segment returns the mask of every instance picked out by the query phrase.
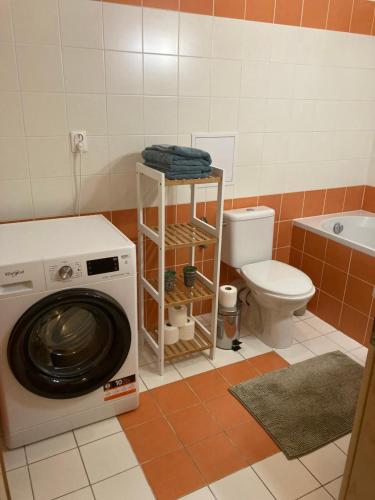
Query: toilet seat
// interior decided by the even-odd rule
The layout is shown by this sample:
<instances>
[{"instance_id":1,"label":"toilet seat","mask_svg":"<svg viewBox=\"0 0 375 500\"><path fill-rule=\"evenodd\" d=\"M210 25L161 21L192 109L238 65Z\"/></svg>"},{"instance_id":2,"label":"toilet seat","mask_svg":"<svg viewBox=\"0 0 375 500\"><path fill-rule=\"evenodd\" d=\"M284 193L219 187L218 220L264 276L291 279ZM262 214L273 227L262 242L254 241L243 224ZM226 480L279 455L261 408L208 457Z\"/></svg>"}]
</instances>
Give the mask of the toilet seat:
<instances>
[{"instance_id":1,"label":"toilet seat","mask_svg":"<svg viewBox=\"0 0 375 500\"><path fill-rule=\"evenodd\" d=\"M298 297L307 295L315 289L311 279L303 272L287 264L273 260L268 260L244 265L241 269L241 273L246 280L254 285L258 289L262 291L280 296L291 297Z\"/></svg>"}]
</instances>

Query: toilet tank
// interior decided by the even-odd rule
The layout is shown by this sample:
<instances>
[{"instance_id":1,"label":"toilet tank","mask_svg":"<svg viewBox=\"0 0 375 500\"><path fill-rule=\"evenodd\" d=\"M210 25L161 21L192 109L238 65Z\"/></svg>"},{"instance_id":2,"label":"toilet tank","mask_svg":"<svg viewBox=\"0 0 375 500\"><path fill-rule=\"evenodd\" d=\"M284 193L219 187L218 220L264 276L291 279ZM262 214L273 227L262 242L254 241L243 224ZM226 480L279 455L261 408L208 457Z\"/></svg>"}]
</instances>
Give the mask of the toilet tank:
<instances>
[{"instance_id":1,"label":"toilet tank","mask_svg":"<svg viewBox=\"0 0 375 500\"><path fill-rule=\"evenodd\" d=\"M238 269L247 264L272 259L272 252L275 211L268 207L262 206L252 207L224 211L223 216L222 250L221 259L228 265Z\"/></svg>"}]
</instances>

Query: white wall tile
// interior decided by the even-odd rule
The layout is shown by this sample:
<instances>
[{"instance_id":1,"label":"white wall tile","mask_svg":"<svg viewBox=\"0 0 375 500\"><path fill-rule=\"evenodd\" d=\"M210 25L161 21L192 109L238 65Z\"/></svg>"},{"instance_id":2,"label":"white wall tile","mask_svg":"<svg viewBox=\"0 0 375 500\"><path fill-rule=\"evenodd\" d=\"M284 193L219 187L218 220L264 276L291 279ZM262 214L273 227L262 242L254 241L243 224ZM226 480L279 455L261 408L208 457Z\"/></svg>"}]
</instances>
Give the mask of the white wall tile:
<instances>
[{"instance_id":1,"label":"white wall tile","mask_svg":"<svg viewBox=\"0 0 375 500\"><path fill-rule=\"evenodd\" d=\"M219 132L236 132L238 129L239 101L238 99L232 99L212 99L211 102L210 131Z\"/></svg>"},{"instance_id":2,"label":"white wall tile","mask_svg":"<svg viewBox=\"0 0 375 500\"><path fill-rule=\"evenodd\" d=\"M144 130L145 134L151 135L162 134L173 134L177 133L177 114L178 102L177 98L171 97L144 97L144 119L145 117Z\"/></svg>"},{"instance_id":3,"label":"white wall tile","mask_svg":"<svg viewBox=\"0 0 375 500\"><path fill-rule=\"evenodd\" d=\"M271 52L272 42L272 33L275 28L274 24L249 21L244 23L243 34L243 55L244 59L248 59L254 61L269 61Z\"/></svg>"},{"instance_id":4,"label":"white wall tile","mask_svg":"<svg viewBox=\"0 0 375 500\"><path fill-rule=\"evenodd\" d=\"M143 58L141 53L136 53L113 51L106 51L105 55L106 73L106 80L107 92L110 94L126 94L130 95L137 94L141 94L143 90Z\"/></svg>"},{"instance_id":5,"label":"white wall tile","mask_svg":"<svg viewBox=\"0 0 375 500\"><path fill-rule=\"evenodd\" d=\"M0 91L15 91L19 89L18 80L17 69L15 51L13 45L9 44L0 44L0 58L1 62L0 69ZM1 10L0 15L1 17ZM1 25L0 28L1 31Z\"/></svg>"},{"instance_id":6,"label":"white wall tile","mask_svg":"<svg viewBox=\"0 0 375 500\"><path fill-rule=\"evenodd\" d=\"M108 174L110 170L109 159L108 144L108 140L106 136L88 136L88 151L82 155L82 175L101 175ZM78 159L76 154L75 159L76 165Z\"/></svg>"},{"instance_id":7,"label":"white wall tile","mask_svg":"<svg viewBox=\"0 0 375 500\"><path fill-rule=\"evenodd\" d=\"M53 178L40 178L32 180L32 190L36 217L53 217L59 215L71 215L74 211L74 186L72 177L55 177Z\"/></svg>"},{"instance_id":8,"label":"white wall tile","mask_svg":"<svg viewBox=\"0 0 375 500\"><path fill-rule=\"evenodd\" d=\"M263 99L241 99L239 109L240 107L239 116L239 132L259 132L264 131L265 127L265 115L266 111L267 101Z\"/></svg>"},{"instance_id":9,"label":"white wall tile","mask_svg":"<svg viewBox=\"0 0 375 500\"><path fill-rule=\"evenodd\" d=\"M20 85L22 91L62 92L64 88L63 85L63 80L60 48L55 46L27 45L17 45L17 58L19 71Z\"/></svg>"},{"instance_id":10,"label":"white wall tile","mask_svg":"<svg viewBox=\"0 0 375 500\"><path fill-rule=\"evenodd\" d=\"M144 54L144 95L177 95L178 79L178 62L176 56L152 54Z\"/></svg>"},{"instance_id":11,"label":"white wall tile","mask_svg":"<svg viewBox=\"0 0 375 500\"><path fill-rule=\"evenodd\" d=\"M133 188L136 184L136 176L133 168L133 172L129 171L123 174L114 174L110 176L110 195L111 199L110 206L111 210L119 210L133 208L136 206L137 201L136 190Z\"/></svg>"},{"instance_id":12,"label":"white wall tile","mask_svg":"<svg viewBox=\"0 0 375 500\"><path fill-rule=\"evenodd\" d=\"M94 2L90 0L59 0L59 5L61 32L61 40L63 45L67 46L91 48L103 48L103 35L102 4L99 2Z\"/></svg>"},{"instance_id":13,"label":"white wall tile","mask_svg":"<svg viewBox=\"0 0 375 500\"><path fill-rule=\"evenodd\" d=\"M32 200L30 181L27 179L23 180L6 180L0 181L0 221L9 221L17 219L23 219L32 218L34 215Z\"/></svg>"},{"instance_id":14,"label":"white wall tile","mask_svg":"<svg viewBox=\"0 0 375 500\"><path fill-rule=\"evenodd\" d=\"M201 58L181 57L179 61L179 94L185 96L210 96L210 60L208 59Z\"/></svg>"},{"instance_id":15,"label":"white wall tile","mask_svg":"<svg viewBox=\"0 0 375 500\"><path fill-rule=\"evenodd\" d=\"M31 2L28 0L13 0L13 19L15 34L15 38L18 43L53 44L57 45L60 41L58 19L58 5L57 0L34 0Z\"/></svg>"},{"instance_id":16,"label":"white wall tile","mask_svg":"<svg viewBox=\"0 0 375 500\"><path fill-rule=\"evenodd\" d=\"M178 24L179 14L178 12L165 10L144 8L143 11L143 47L145 52L165 54L178 54Z\"/></svg>"},{"instance_id":17,"label":"white wall tile","mask_svg":"<svg viewBox=\"0 0 375 500\"><path fill-rule=\"evenodd\" d=\"M0 136L22 136L24 133L24 129L22 116L21 101L19 93L13 92L2 92L0 95Z\"/></svg>"},{"instance_id":18,"label":"white wall tile","mask_svg":"<svg viewBox=\"0 0 375 500\"><path fill-rule=\"evenodd\" d=\"M50 136L63 135L67 132L67 128L65 104L65 96L62 94L36 93L23 93L22 97L26 132L27 136Z\"/></svg>"},{"instance_id":19,"label":"white wall tile","mask_svg":"<svg viewBox=\"0 0 375 500\"><path fill-rule=\"evenodd\" d=\"M11 9L11 0L0 0L0 42L11 42L13 38L12 20Z\"/></svg>"},{"instance_id":20,"label":"white wall tile","mask_svg":"<svg viewBox=\"0 0 375 500\"><path fill-rule=\"evenodd\" d=\"M262 169L257 166L241 166L234 169L234 196L238 198L239 197L246 197L256 195L258 195L260 191L261 173Z\"/></svg>"},{"instance_id":21,"label":"white wall tile","mask_svg":"<svg viewBox=\"0 0 375 500\"><path fill-rule=\"evenodd\" d=\"M185 97L179 99L179 114L178 112L179 122L178 129L180 134L190 134L193 132L203 132L208 131L209 126L210 106L210 102L209 98L191 97Z\"/></svg>"},{"instance_id":22,"label":"white wall tile","mask_svg":"<svg viewBox=\"0 0 375 500\"><path fill-rule=\"evenodd\" d=\"M263 153L262 162L266 164L277 163L286 163L289 159L289 150L290 138L289 134L285 133L265 133L264 136L263 149Z\"/></svg>"},{"instance_id":23,"label":"white wall tile","mask_svg":"<svg viewBox=\"0 0 375 500\"><path fill-rule=\"evenodd\" d=\"M10 137L6 138L0 138L0 180L20 179L24 179L28 177L28 163L25 139L20 137Z\"/></svg>"},{"instance_id":24,"label":"white wall tile","mask_svg":"<svg viewBox=\"0 0 375 500\"><path fill-rule=\"evenodd\" d=\"M104 53L100 50L79 48L64 47L63 50L63 57L65 84L66 91L74 93L100 93L105 91Z\"/></svg>"},{"instance_id":25,"label":"white wall tile","mask_svg":"<svg viewBox=\"0 0 375 500\"><path fill-rule=\"evenodd\" d=\"M144 148L144 135L120 135L118 136L109 136L109 147L110 169L111 173L118 174L122 174L128 172L135 172L135 164L137 161L141 161L141 153Z\"/></svg>"},{"instance_id":26,"label":"white wall tile","mask_svg":"<svg viewBox=\"0 0 375 500\"><path fill-rule=\"evenodd\" d=\"M34 178L45 177L64 177L71 176L73 171L72 155L70 151L70 144L68 138L64 136L58 137L28 137L27 142L30 175Z\"/></svg>"},{"instance_id":27,"label":"white wall tile","mask_svg":"<svg viewBox=\"0 0 375 500\"><path fill-rule=\"evenodd\" d=\"M142 9L136 7L104 2L103 7L104 37L104 44L106 49L129 51L142 51Z\"/></svg>"},{"instance_id":28,"label":"white wall tile","mask_svg":"<svg viewBox=\"0 0 375 500\"><path fill-rule=\"evenodd\" d=\"M257 98L268 97L269 87L269 62L246 62L242 65L241 88L241 97Z\"/></svg>"},{"instance_id":29,"label":"white wall tile","mask_svg":"<svg viewBox=\"0 0 375 500\"><path fill-rule=\"evenodd\" d=\"M238 141L238 150L237 165L241 166L256 165L260 165L262 161L264 134L260 133L245 133L239 134Z\"/></svg>"},{"instance_id":30,"label":"white wall tile","mask_svg":"<svg viewBox=\"0 0 375 500\"><path fill-rule=\"evenodd\" d=\"M67 106L68 124L69 130L85 130L90 135L105 135L107 131L106 100L105 95L99 94L67 94L66 98L67 102Z\"/></svg>"},{"instance_id":31,"label":"white wall tile","mask_svg":"<svg viewBox=\"0 0 375 500\"><path fill-rule=\"evenodd\" d=\"M87 213L99 211L106 211L111 208L110 189L110 182L109 175L88 175L86 176L82 176L81 187L81 202L80 204L82 213Z\"/></svg>"},{"instance_id":32,"label":"white wall tile","mask_svg":"<svg viewBox=\"0 0 375 500\"><path fill-rule=\"evenodd\" d=\"M217 58L240 59L242 58L242 44L243 38L244 22L240 20L220 17L214 17L213 26L213 34L212 55Z\"/></svg>"},{"instance_id":33,"label":"white wall tile","mask_svg":"<svg viewBox=\"0 0 375 500\"><path fill-rule=\"evenodd\" d=\"M241 77L241 63L236 61L214 59L211 63L211 93L212 97L239 97L240 93Z\"/></svg>"},{"instance_id":34,"label":"white wall tile","mask_svg":"<svg viewBox=\"0 0 375 500\"><path fill-rule=\"evenodd\" d=\"M108 95L107 100L108 126L109 134L119 135L120 134L138 134L143 133L143 101L142 97L134 96Z\"/></svg>"},{"instance_id":35,"label":"white wall tile","mask_svg":"<svg viewBox=\"0 0 375 500\"><path fill-rule=\"evenodd\" d=\"M291 98L294 92L295 78L295 66L290 64L272 62L269 66L269 98Z\"/></svg>"},{"instance_id":36,"label":"white wall tile","mask_svg":"<svg viewBox=\"0 0 375 500\"><path fill-rule=\"evenodd\" d=\"M179 42L179 53L183 56L211 57L212 33L213 18L210 16L185 13L180 13Z\"/></svg>"}]
</instances>

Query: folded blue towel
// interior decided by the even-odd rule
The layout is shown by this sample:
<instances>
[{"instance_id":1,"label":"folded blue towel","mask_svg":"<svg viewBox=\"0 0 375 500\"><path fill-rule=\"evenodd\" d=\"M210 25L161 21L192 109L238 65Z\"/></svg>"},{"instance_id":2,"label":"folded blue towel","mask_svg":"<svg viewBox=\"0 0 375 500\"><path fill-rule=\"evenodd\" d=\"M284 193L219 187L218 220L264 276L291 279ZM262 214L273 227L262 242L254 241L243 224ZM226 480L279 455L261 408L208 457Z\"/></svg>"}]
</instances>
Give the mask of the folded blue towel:
<instances>
[{"instance_id":1,"label":"folded blue towel","mask_svg":"<svg viewBox=\"0 0 375 500\"><path fill-rule=\"evenodd\" d=\"M210 167L211 162L202 158L185 158L181 156L169 153L157 151L152 149L145 149L142 153L145 162L156 163L161 165L165 165L166 168L181 169L185 170L189 168L200 167Z\"/></svg>"},{"instance_id":2,"label":"folded blue towel","mask_svg":"<svg viewBox=\"0 0 375 500\"><path fill-rule=\"evenodd\" d=\"M205 151L195 148L185 147L173 145L167 145L161 144L163 145L153 145L150 147L146 147L145 152L150 150L171 155L179 156L186 159L202 159L207 161L211 164L212 161L209 153Z\"/></svg>"},{"instance_id":3,"label":"folded blue towel","mask_svg":"<svg viewBox=\"0 0 375 500\"><path fill-rule=\"evenodd\" d=\"M175 166L177 165L170 166L159 162L144 160L146 165L164 172L170 172L183 174L196 173L207 173L212 171L212 167L208 165L201 165L197 164L190 166Z\"/></svg>"},{"instance_id":4,"label":"folded blue towel","mask_svg":"<svg viewBox=\"0 0 375 500\"><path fill-rule=\"evenodd\" d=\"M178 170L166 168L165 165L161 165L156 163L151 163L145 162L145 164L151 167L164 173L167 179L188 179L203 178L209 176L212 170L211 167L189 169L187 170Z\"/></svg>"}]
</instances>

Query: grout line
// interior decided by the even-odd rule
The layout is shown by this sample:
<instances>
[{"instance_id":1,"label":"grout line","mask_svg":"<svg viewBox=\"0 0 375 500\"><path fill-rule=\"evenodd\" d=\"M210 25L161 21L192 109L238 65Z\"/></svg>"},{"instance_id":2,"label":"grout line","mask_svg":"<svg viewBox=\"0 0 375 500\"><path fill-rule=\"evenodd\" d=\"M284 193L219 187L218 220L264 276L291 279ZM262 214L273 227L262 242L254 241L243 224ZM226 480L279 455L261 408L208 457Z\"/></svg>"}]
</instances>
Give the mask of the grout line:
<instances>
[{"instance_id":1,"label":"grout line","mask_svg":"<svg viewBox=\"0 0 375 500\"><path fill-rule=\"evenodd\" d=\"M355 0L352 0L351 12L350 16L349 27L349 33L351 33L352 21L353 20L354 6Z\"/></svg>"}]
</instances>

